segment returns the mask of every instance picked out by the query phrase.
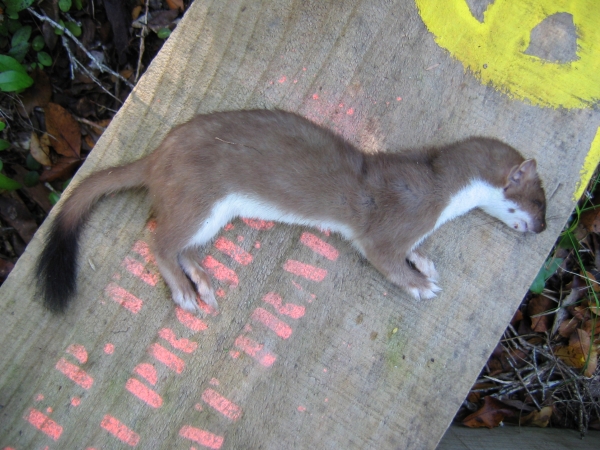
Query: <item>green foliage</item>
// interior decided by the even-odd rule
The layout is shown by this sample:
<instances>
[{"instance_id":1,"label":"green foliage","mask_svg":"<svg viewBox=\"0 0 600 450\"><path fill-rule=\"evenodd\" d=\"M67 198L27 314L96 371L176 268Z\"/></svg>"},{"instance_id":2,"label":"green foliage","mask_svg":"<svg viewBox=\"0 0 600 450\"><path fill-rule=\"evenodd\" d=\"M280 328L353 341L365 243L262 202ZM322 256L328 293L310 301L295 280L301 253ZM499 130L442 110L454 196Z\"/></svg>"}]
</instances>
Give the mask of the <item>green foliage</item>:
<instances>
[{"instance_id":1,"label":"green foliage","mask_svg":"<svg viewBox=\"0 0 600 450\"><path fill-rule=\"evenodd\" d=\"M59 0L58 3L58 5L61 11L66 12L67 12L71 9L72 3L72 1L70 0Z\"/></svg>"},{"instance_id":2,"label":"green foliage","mask_svg":"<svg viewBox=\"0 0 600 450\"><path fill-rule=\"evenodd\" d=\"M51 192L48 197L52 205L54 205L58 202L60 198L60 194L56 192Z\"/></svg>"},{"instance_id":3,"label":"green foliage","mask_svg":"<svg viewBox=\"0 0 600 450\"><path fill-rule=\"evenodd\" d=\"M0 91L7 92L13 92L20 91L32 85L34 80L25 73L19 71L9 70L10 71L0 72Z\"/></svg>"},{"instance_id":4,"label":"green foliage","mask_svg":"<svg viewBox=\"0 0 600 450\"><path fill-rule=\"evenodd\" d=\"M3 0L6 7L6 13L10 16L8 17L14 18L12 16L22 10L27 8L33 4L35 0Z\"/></svg>"},{"instance_id":5,"label":"green foliage","mask_svg":"<svg viewBox=\"0 0 600 450\"><path fill-rule=\"evenodd\" d=\"M12 37L11 42L11 47L9 51L8 50L8 55L11 56L19 62L22 62L30 48L29 37L30 39L32 30L31 26L24 26L15 31Z\"/></svg>"},{"instance_id":6,"label":"green foliage","mask_svg":"<svg viewBox=\"0 0 600 450\"><path fill-rule=\"evenodd\" d=\"M10 142L7 141L3 139L0 139L0 151L2 151L8 149L10 146Z\"/></svg>"},{"instance_id":7,"label":"green foliage","mask_svg":"<svg viewBox=\"0 0 600 450\"><path fill-rule=\"evenodd\" d=\"M40 163L30 154L28 154L26 160L26 165L28 169L33 170L38 170L42 167Z\"/></svg>"},{"instance_id":8,"label":"green foliage","mask_svg":"<svg viewBox=\"0 0 600 450\"><path fill-rule=\"evenodd\" d=\"M51 66L52 64L52 59L49 54L43 51L42 51L37 54L37 55L39 63L43 66Z\"/></svg>"},{"instance_id":9,"label":"green foliage","mask_svg":"<svg viewBox=\"0 0 600 450\"><path fill-rule=\"evenodd\" d=\"M25 175L24 182L25 186L30 187L32 187L38 184L40 176L38 172L34 171L30 171Z\"/></svg>"},{"instance_id":10,"label":"green foliage","mask_svg":"<svg viewBox=\"0 0 600 450\"><path fill-rule=\"evenodd\" d=\"M563 258L559 258L550 257L546 261L538 273L535 279L530 288L530 291L536 294L540 294L543 292L546 281L554 274L560 265L563 261Z\"/></svg>"},{"instance_id":11,"label":"green foliage","mask_svg":"<svg viewBox=\"0 0 600 450\"><path fill-rule=\"evenodd\" d=\"M82 31L81 27L74 22L68 22L63 25L75 36L78 37L82 34Z\"/></svg>"},{"instance_id":12,"label":"green foliage","mask_svg":"<svg viewBox=\"0 0 600 450\"><path fill-rule=\"evenodd\" d=\"M21 188L21 185L17 182L6 176L2 174L0 174L0 190L15 190Z\"/></svg>"},{"instance_id":13,"label":"green foliage","mask_svg":"<svg viewBox=\"0 0 600 450\"><path fill-rule=\"evenodd\" d=\"M157 36L162 39L165 39L169 37L171 33L171 30L168 28L162 28L157 32Z\"/></svg>"},{"instance_id":14,"label":"green foliage","mask_svg":"<svg viewBox=\"0 0 600 450\"><path fill-rule=\"evenodd\" d=\"M45 44L44 39L41 35L37 35L32 41L31 45L33 50L37 52L38 52L44 48Z\"/></svg>"}]
</instances>

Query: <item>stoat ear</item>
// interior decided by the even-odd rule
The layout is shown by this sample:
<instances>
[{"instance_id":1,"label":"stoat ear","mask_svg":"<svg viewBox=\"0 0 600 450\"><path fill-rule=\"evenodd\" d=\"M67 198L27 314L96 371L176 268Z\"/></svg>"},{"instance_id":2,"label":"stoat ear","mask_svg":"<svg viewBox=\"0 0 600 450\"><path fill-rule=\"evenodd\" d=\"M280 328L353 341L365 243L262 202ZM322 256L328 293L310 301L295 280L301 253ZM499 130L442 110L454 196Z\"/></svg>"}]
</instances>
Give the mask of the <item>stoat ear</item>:
<instances>
[{"instance_id":1,"label":"stoat ear","mask_svg":"<svg viewBox=\"0 0 600 450\"><path fill-rule=\"evenodd\" d=\"M537 167L535 159L528 159L519 165L512 168L507 178L505 189L512 185L517 187L521 182L533 179L533 178L537 177Z\"/></svg>"}]
</instances>

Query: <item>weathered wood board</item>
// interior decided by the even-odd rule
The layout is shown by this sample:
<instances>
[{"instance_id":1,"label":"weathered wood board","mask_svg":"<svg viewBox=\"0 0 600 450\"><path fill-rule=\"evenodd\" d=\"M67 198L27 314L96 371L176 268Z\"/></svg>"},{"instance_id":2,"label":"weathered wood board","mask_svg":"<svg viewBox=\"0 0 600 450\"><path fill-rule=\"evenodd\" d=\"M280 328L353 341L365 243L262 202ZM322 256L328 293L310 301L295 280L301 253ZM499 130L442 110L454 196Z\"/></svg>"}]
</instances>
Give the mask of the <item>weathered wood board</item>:
<instances>
[{"instance_id":1,"label":"weathered wood board","mask_svg":"<svg viewBox=\"0 0 600 450\"><path fill-rule=\"evenodd\" d=\"M170 128L199 112L256 107L277 107L295 111L338 132L367 151L400 151L404 147L445 143L471 135L495 136L536 158L549 195L548 231L538 236L518 234L477 211L444 226L423 245L441 273L442 294L434 300L417 302L390 284L338 236L318 230L236 219L207 250L205 263L216 277L221 314L199 319L176 310L147 250L149 205L140 193L130 192L103 200L96 208L85 234L80 259L78 299L65 316L51 315L40 306L32 268L48 223L42 227L0 291L0 445L18 449L41 448L223 448L336 448L359 449L434 448L498 340L572 210L581 169L595 166L598 150L592 143L600 121L592 87L600 84L588 78L588 92L573 91L551 68L589 62L588 36L578 24L578 60L572 63L530 62L549 69L539 77L540 93L516 85L534 72L516 62L496 71L492 81L465 69L455 50L439 47L466 38L475 47L487 34L462 0L417 2L376 0L227 2L196 0L89 157L78 178L96 169L132 160L151 151ZM518 2L522 21L511 21L516 42L528 42L529 30L513 23L540 22L546 13L533 1ZM482 70L492 70L514 56L493 46L489 53L466 55L473 60L489 57ZM454 40L435 27L435 17L465 23ZM501 24L497 17L510 2L498 0L487 9L484 24ZM593 7L584 15L572 10L574 20L600 23ZM479 17L489 2L470 2Z\"/></svg>"}]
</instances>

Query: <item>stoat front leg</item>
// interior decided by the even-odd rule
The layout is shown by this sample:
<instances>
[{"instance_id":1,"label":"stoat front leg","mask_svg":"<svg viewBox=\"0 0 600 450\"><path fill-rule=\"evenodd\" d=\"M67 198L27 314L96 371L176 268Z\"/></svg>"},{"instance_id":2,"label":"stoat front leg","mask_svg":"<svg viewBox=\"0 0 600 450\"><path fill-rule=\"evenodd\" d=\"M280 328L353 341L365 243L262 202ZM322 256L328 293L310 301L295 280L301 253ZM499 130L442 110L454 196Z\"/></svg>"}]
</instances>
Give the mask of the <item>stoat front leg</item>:
<instances>
[{"instance_id":1,"label":"stoat front leg","mask_svg":"<svg viewBox=\"0 0 600 450\"><path fill-rule=\"evenodd\" d=\"M408 291L416 300L433 298L442 289L436 285L437 273L433 265L428 259L413 251L406 254L400 248L398 253L394 252L389 252L389 245L383 245L380 247L371 247L368 245L364 245L366 257L374 266L392 282ZM411 267L409 260L416 268Z\"/></svg>"}]
</instances>

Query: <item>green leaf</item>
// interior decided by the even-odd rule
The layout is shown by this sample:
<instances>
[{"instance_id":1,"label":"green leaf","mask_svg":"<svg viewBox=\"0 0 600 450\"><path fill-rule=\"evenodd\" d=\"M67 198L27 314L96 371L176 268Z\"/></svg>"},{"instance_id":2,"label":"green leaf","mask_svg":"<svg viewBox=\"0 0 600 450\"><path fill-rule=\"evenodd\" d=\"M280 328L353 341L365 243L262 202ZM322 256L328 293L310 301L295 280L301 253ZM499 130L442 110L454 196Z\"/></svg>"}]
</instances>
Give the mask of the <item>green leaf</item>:
<instances>
[{"instance_id":1,"label":"green leaf","mask_svg":"<svg viewBox=\"0 0 600 450\"><path fill-rule=\"evenodd\" d=\"M43 66L47 66L47 67L52 65L52 59L48 53L43 51L41 51L36 55L38 56L38 60Z\"/></svg>"},{"instance_id":2,"label":"green leaf","mask_svg":"<svg viewBox=\"0 0 600 450\"><path fill-rule=\"evenodd\" d=\"M48 197L51 204L54 205L58 202L60 198L60 194L55 192L51 192Z\"/></svg>"},{"instance_id":3,"label":"green leaf","mask_svg":"<svg viewBox=\"0 0 600 450\"><path fill-rule=\"evenodd\" d=\"M24 182L25 186L30 187L32 187L39 183L39 173L34 171L30 171L25 175Z\"/></svg>"},{"instance_id":4,"label":"green leaf","mask_svg":"<svg viewBox=\"0 0 600 450\"><path fill-rule=\"evenodd\" d=\"M11 145L10 142L3 139L0 139L0 151L2 151L8 149L10 146Z\"/></svg>"},{"instance_id":5,"label":"green leaf","mask_svg":"<svg viewBox=\"0 0 600 450\"><path fill-rule=\"evenodd\" d=\"M0 159L0 172L3 168L3 163Z\"/></svg>"},{"instance_id":6,"label":"green leaf","mask_svg":"<svg viewBox=\"0 0 600 450\"><path fill-rule=\"evenodd\" d=\"M28 169L33 170L38 170L42 167L40 163L30 154L28 154L26 160L26 165Z\"/></svg>"},{"instance_id":7,"label":"green leaf","mask_svg":"<svg viewBox=\"0 0 600 450\"><path fill-rule=\"evenodd\" d=\"M16 31L13 35L11 42L11 46L14 47L18 45L22 45L24 43L28 43L32 30L31 26L23 26Z\"/></svg>"},{"instance_id":8,"label":"green leaf","mask_svg":"<svg viewBox=\"0 0 600 450\"><path fill-rule=\"evenodd\" d=\"M79 37L82 33L82 29L74 22L68 22L65 24L65 28L67 28L74 36Z\"/></svg>"},{"instance_id":9,"label":"green leaf","mask_svg":"<svg viewBox=\"0 0 600 450\"><path fill-rule=\"evenodd\" d=\"M39 51L44 48L45 44L45 42L43 36L39 35L38 35L33 39L31 44L34 51Z\"/></svg>"},{"instance_id":10,"label":"green leaf","mask_svg":"<svg viewBox=\"0 0 600 450\"><path fill-rule=\"evenodd\" d=\"M77 10L81 10L83 7L83 5L82 0L74 0L75 6Z\"/></svg>"},{"instance_id":11,"label":"green leaf","mask_svg":"<svg viewBox=\"0 0 600 450\"><path fill-rule=\"evenodd\" d=\"M23 73L23 74L27 74L26 69L18 61L11 57L6 55L0 55L0 72L3 72L11 70Z\"/></svg>"},{"instance_id":12,"label":"green leaf","mask_svg":"<svg viewBox=\"0 0 600 450\"><path fill-rule=\"evenodd\" d=\"M531 286L530 291L536 294L541 294L544 289L546 281L554 274L560 265L563 261L563 258L559 258L549 257L546 261L538 273Z\"/></svg>"},{"instance_id":13,"label":"green leaf","mask_svg":"<svg viewBox=\"0 0 600 450\"><path fill-rule=\"evenodd\" d=\"M10 34L14 34L17 30L23 27L23 26L18 19L9 18L6 22L7 27Z\"/></svg>"},{"instance_id":14,"label":"green leaf","mask_svg":"<svg viewBox=\"0 0 600 450\"><path fill-rule=\"evenodd\" d=\"M2 174L0 174L0 190L13 190L21 188L20 184L14 180Z\"/></svg>"},{"instance_id":15,"label":"green leaf","mask_svg":"<svg viewBox=\"0 0 600 450\"><path fill-rule=\"evenodd\" d=\"M30 44L27 42L22 42L16 46L12 46L10 50L8 51L8 55L12 56L15 59L20 62L24 59L26 55L29 50Z\"/></svg>"},{"instance_id":16,"label":"green leaf","mask_svg":"<svg viewBox=\"0 0 600 450\"><path fill-rule=\"evenodd\" d=\"M171 33L171 30L168 28L162 28L157 32L157 36L162 39L165 39L169 37Z\"/></svg>"},{"instance_id":17,"label":"green leaf","mask_svg":"<svg viewBox=\"0 0 600 450\"><path fill-rule=\"evenodd\" d=\"M64 12L68 12L70 9L72 5L72 1L70 0L59 0L58 3L60 10Z\"/></svg>"},{"instance_id":18,"label":"green leaf","mask_svg":"<svg viewBox=\"0 0 600 450\"><path fill-rule=\"evenodd\" d=\"M6 7L7 11L14 12L18 12L22 10L27 8L33 4L34 0L4 0L4 3Z\"/></svg>"},{"instance_id":19,"label":"green leaf","mask_svg":"<svg viewBox=\"0 0 600 450\"><path fill-rule=\"evenodd\" d=\"M57 35L63 35L64 33L64 31L63 30L58 28L54 28L54 33ZM64 27L64 22L61 18L61 20L59 20L59 24Z\"/></svg>"},{"instance_id":20,"label":"green leaf","mask_svg":"<svg viewBox=\"0 0 600 450\"><path fill-rule=\"evenodd\" d=\"M0 91L6 92L10 92L19 91L28 87L33 84L33 79L26 74L12 70L11 70L0 73Z\"/></svg>"},{"instance_id":21,"label":"green leaf","mask_svg":"<svg viewBox=\"0 0 600 450\"><path fill-rule=\"evenodd\" d=\"M3 131L6 127L6 123L1 121L0 122L0 131Z\"/></svg>"},{"instance_id":22,"label":"green leaf","mask_svg":"<svg viewBox=\"0 0 600 450\"><path fill-rule=\"evenodd\" d=\"M566 249L576 249L576 245L578 242L573 233L569 231L565 231L557 245L558 247Z\"/></svg>"}]
</instances>

